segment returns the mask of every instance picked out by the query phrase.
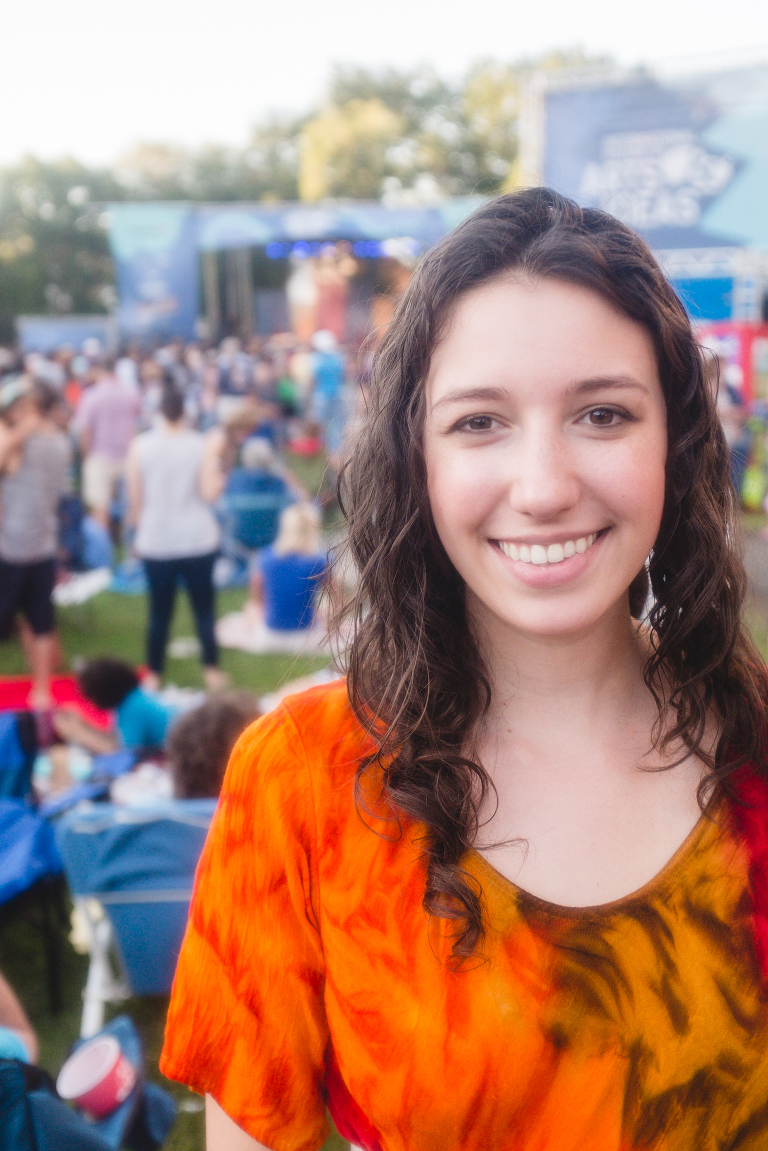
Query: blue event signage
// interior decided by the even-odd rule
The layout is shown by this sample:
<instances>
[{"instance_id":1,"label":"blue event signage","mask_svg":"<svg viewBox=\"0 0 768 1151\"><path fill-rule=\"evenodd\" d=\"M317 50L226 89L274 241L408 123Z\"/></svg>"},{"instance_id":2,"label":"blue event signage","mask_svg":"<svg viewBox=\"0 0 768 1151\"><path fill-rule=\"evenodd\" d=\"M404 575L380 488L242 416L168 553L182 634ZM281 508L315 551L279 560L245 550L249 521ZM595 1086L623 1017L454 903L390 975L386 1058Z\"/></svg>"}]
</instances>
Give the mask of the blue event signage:
<instances>
[{"instance_id":1,"label":"blue event signage","mask_svg":"<svg viewBox=\"0 0 768 1151\"><path fill-rule=\"evenodd\" d=\"M376 202L356 201L319 204L284 203L280 204L229 204L203 205L198 208L198 243L202 250L263 246L272 258L317 254L323 242L341 240L370 245L397 238L409 238L422 247L430 246L482 202L482 197L465 197L429 207L391 208ZM370 257L375 253L371 247L364 252Z\"/></svg>"},{"instance_id":2,"label":"blue event signage","mask_svg":"<svg viewBox=\"0 0 768 1151\"><path fill-rule=\"evenodd\" d=\"M657 250L674 250L745 246L757 248L768 246L768 65L757 65L742 69L662 81L643 76L620 83L549 91L545 97L544 182L586 205L604 208L638 229Z\"/></svg>"}]
</instances>

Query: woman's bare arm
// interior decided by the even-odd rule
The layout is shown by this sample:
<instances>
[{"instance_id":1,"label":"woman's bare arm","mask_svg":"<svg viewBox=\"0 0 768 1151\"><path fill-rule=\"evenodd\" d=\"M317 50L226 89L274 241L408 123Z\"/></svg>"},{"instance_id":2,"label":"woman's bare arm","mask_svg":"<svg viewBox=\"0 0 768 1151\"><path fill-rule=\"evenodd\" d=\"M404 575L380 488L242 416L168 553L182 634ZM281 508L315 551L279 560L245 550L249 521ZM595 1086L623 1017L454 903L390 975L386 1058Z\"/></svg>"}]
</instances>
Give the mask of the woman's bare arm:
<instances>
[{"instance_id":1,"label":"woman's bare arm","mask_svg":"<svg viewBox=\"0 0 768 1151\"><path fill-rule=\"evenodd\" d=\"M206 1145L207 1151L270 1151L265 1146L248 1135L239 1127L233 1121L210 1095L206 1095Z\"/></svg>"},{"instance_id":2,"label":"woman's bare arm","mask_svg":"<svg viewBox=\"0 0 768 1151\"><path fill-rule=\"evenodd\" d=\"M143 490L137 443L135 438L130 445L126 463L126 481L128 500L128 524L133 527L137 527L143 503Z\"/></svg>"},{"instance_id":3,"label":"woman's bare arm","mask_svg":"<svg viewBox=\"0 0 768 1151\"><path fill-rule=\"evenodd\" d=\"M0 1025L15 1033L25 1045L33 1063L37 1061L38 1055L38 1044L36 1036L17 998L6 980L0 974ZM253 1143L257 1148L261 1145ZM244 1151L247 1144L243 1144Z\"/></svg>"},{"instance_id":4,"label":"woman's bare arm","mask_svg":"<svg viewBox=\"0 0 768 1151\"><path fill-rule=\"evenodd\" d=\"M214 503L219 497L223 491L226 478L223 466L222 454L224 447L224 440L220 430L216 429L206 437L198 484L201 496L207 503Z\"/></svg>"}]
</instances>

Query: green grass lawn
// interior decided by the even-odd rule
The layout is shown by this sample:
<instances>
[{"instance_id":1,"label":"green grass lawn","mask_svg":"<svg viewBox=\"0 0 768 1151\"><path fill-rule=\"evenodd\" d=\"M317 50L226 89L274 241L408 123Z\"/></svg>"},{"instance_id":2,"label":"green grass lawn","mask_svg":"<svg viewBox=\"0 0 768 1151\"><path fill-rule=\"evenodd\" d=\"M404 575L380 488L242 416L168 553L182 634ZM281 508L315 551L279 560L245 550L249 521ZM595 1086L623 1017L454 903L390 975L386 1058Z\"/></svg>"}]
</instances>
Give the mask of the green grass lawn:
<instances>
[{"instance_id":1,"label":"green grass lawn","mask_svg":"<svg viewBox=\"0 0 768 1151\"><path fill-rule=\"evenodd\" d=\"M144 662L147 609L145 596L126 596L105 592L82 606L57 609L57 619L66 671L72 667L73 661L98 655L111 655L138 664ZM280 683L318 669L328 662L323 656L300 657L272 653L258 656L230 649L221 649L221 666L230 675L234 685L246 687L261 695L272 690ZM166 667L166 680L181 686L202 687L201 665L197 659L168 659ZM172 637L195 635L193 619L185 594L179 594L171 630ZM0 643L0 674L22 674L26 669L18 643ZM246 596L243 589L228 589L218 594L217 614L222 615L241 606Z\"/></svg>"},{"instance_id":2,"label":"green grass lawn","mask_svg":"<svg viewBox=\"0 0 768 1151\"><path fill-rule=\"evenodd\" d=\"M54 1018L49 1014L40 934L33 925L18 918L0 930L0 968L16 990L38 1034L41 1046L40 1064L55 1076L78 1033L88 959L75 953L67 942L64 951L64 1010ZM77 659L106 653L138 664L143 661L147 609L145 596L122 596L105 592L84 606L57 610L58 623L65 668L69 669ZM180 1085L168 1083L157 1069L167 1004L163 997L132 998L109 1013L127 1012L139 1028L146 1048L149 1076L173 1092L181 1107L176 1125L166 1145L169 1151L203 1151L203 1119L199 1098ZM262 695L291 679L318 669L328 663L325 658L274 654L256 655L222 648L221 664L234 683ZM166 680L182 686L202 686L199 660L181 659L167 661ZM14 641L0 644L0 674L20 674L26 670L18 645ZM179 595L172 627L172 636L194 635L193 621L185 595ZM244 590L227 590L218 594L218 615L238 608L245 598ZM347 1144L334 1135L326 1145L326 1151L338 1151Z\"/></svg>"}]
</instances>

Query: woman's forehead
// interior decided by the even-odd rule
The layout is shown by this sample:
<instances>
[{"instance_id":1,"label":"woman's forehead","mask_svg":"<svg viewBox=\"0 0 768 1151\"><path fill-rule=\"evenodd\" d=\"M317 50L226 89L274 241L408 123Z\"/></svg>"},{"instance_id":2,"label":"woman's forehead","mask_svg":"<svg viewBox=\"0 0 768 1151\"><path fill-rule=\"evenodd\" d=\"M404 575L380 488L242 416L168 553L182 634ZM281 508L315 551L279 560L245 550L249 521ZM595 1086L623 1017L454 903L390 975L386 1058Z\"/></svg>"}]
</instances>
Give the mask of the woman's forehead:
<instances>
[{"instance_id":1,"label":"woman's forehead","mask_svg":"<svg viewBox=\"0 0 768 1151\"><path fill-rule=\"evenodd\" d=\"M556 382L563 388L572 388L584 379L633 378L658 385L656 354L649 332L593 290L558 280L524 280L507 278L493 281L463 296L457 303L432 357L427 383L428 402L433 403L462 385L508 388Z\"/></svg>"}]
</instances>

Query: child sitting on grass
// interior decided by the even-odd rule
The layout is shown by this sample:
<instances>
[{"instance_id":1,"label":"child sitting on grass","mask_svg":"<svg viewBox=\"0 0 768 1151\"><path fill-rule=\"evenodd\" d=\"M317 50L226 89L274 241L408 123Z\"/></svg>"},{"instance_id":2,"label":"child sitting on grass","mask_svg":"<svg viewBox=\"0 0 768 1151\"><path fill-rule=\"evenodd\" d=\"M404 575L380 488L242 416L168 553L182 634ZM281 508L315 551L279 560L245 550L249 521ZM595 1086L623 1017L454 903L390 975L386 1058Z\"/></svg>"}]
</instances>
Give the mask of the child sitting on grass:
<instances>
[{"instance_id":1,"label":"child sitting on grass","mask_svg":"<svg viewBox=\"0 0 768 1151\"><path fill-rule=\"evenodd\" d=\"M164 704L153 695L142 689L137 671L127 662L107 657L99 657L88 662L78 676L81 692L89 701L102 710L114 712L115 731L103 731L69 709L58 709L54 716L54 726L57 733L65 741L77 744L94 754L105 754L123 747L134 750L159 748L163 746L170 725L176 714L176 710Z\"/></svg>"}]
</instances>

